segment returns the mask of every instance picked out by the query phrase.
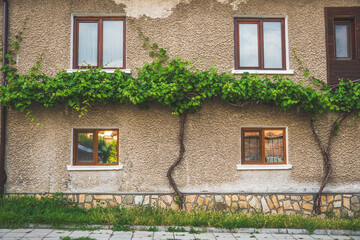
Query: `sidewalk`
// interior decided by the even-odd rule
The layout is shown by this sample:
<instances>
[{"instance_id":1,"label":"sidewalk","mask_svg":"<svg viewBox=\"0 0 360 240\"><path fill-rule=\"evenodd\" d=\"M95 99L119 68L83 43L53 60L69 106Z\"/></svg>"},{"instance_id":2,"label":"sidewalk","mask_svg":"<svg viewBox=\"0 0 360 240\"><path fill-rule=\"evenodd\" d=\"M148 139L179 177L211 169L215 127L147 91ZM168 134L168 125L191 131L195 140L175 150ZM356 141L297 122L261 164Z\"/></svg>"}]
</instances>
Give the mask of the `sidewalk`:
<instances>
[{"instance_id":1,"label":"sidewalk","mask_svg":"<svg viewBox=\"0 0 360 240\"><path fill-rule=\"evenodd\" d=\"M160 240L198 240L202 239L213 240L274 240L278 239L281 240L342 240L349 239L360 240L360 236L319 235L299 234L279 234L247 233L209 233L191 234L187 232L178 232L174 233L170 232L151 232L145 231L123 232L108 230L82 231L78 230L74 231L47 229L17 229L13 230L9 229L0 229L0 239L13 240L20 240L18 239L27 240L57 240L63 237L70 237L70 239L75 239L81 237L87 237L99 240L151 240L155 239Z\"/></svg>"}]
</instances>

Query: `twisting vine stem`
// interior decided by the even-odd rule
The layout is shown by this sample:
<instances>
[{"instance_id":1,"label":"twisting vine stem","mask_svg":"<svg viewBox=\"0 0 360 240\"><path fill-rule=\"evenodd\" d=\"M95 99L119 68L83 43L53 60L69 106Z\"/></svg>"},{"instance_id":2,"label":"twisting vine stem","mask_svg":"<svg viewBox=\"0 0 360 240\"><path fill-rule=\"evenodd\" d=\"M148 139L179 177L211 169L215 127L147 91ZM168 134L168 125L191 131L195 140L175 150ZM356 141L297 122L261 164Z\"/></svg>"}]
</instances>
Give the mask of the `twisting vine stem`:
<instances>
[{"instance_id":1,"label":"twisting vine stem","mask_svg":"<svg viewBox=\"0 0 360 240\"><path fill-rule=\"evenodd\" d=\"M185 125L187 117L187 111L184 112L179 114L180 121L180 125L178 138L180 147L179 152L178 158L176 160L170 167L168 170L167 175L169 182L176 194L179 199L178 200L179 208L182 209L183 207L184 200L184 196L182 192L179 189L172 176L172 174L176 166L178 166L183 158L185 151L186 151L184 143L184 139Z\"/></svg>"},{"instance_id":2,"label":"twisting vine stem","mask_svg":"<svg viewBox=\"0 0 360 240\"><path fill-rule=\"evenodd\" d=\"M315 197L313 210L317 214L321 214L321 199L322 193L325 187L328 182L333 171L331 160L331 148L334 137L338 135L338 132L340 125L345 119L349 114L350 113L343 113L343 112L339 114L337 118L334 122L331 127L330 132L328 139L327 145L325 147L325 144L321 139L318 133L315 128L314 124L315 120L315 117L311 117L310 120L310 124L314 137L320 148L323 156L325 175L324 177L321 185L318 192Z\"/></svg>"}]
</instances>

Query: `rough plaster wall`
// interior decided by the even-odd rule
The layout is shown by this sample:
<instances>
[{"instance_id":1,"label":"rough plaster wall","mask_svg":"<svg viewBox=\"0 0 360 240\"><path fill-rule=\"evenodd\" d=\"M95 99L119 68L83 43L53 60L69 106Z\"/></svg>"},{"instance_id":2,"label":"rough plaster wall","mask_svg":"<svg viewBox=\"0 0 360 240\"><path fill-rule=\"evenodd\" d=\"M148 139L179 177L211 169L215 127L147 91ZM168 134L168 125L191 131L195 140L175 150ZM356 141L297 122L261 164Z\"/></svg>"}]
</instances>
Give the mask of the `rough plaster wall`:
<instances>
[{"instance_id":1,"label":"rough plaster wall","mask_svg":"<svg viewBox=\"0 0 360 240\"><path fill-rule=\"evenodd\" d=\"M64 107L45 109L34 106L36 114L45 127L32 127L22 113L10 110L9 119L6 168L9 176L7 191L22 192L36 191L91 192L170 192L165 173L178 154L177 134L178 128L178 118L170 113L166 107L154 106L149 110L141 110L130 105L120 106L107 105L97 107L80 120L77 115ZM322 176L322 158L310 131L307 118L296 111L283 113L269 107L259 106L248 106L240 109L218 102L209 101L201 111L189 117L185 138L187 149L184 161L174 174L182 190L197 192L203 191L214 192L299 192L316 191ZM201 59L196 65L203 70L214 64L221 71L231 71L234 65L233 26L234 16L240 14L283 14L289 16L289 39L290 49L295 48L312 72L321 79L326 80L326 67L324 13L324 6L360 6L359 0L327 1L323 0L291 1L252 1L200 0L187 3L174 0L175 4L167 17L159 18L127 16L127 67L133 70L151 60L143 49L134 26L138 24L149 37L161 46L167 47L171 56L178 55L189 60ZM44 51L43 71L54 75L58 69L68 69L70 64L71 13L126 13L128 5L116 4L112 1L82 0L53 1L37 0L12 0L10 7L12 35L21 27L28 16L28 27L24 34L24 41L19 52L19 70L25 73ZM120 162L125 165L123 170L108 172L70 172L65 169L71 159L71 135L73 127L107 127L119 127L120 133ZM236 166L240 161L240 128L249 126L287 126L289 130L289 160L295 168L285 171L237 171ZM358 160L360 153L360 138L359 119L347 123L334 143L334 174L327 191L360 192L360 166ZM317 123L318 130L328 129L332 116L324 116ZM290 69L298 69L290 50ZM296 71L295 80L300 76ZM239 2L234 9L234 2Z\"/></svg>"},{"instance_id":2,"label":"rough plaster wall","mask_svg":"<svg viewBox=\"0 0 360 240\"><path fill-rule=\"evenodd\" d=\"M176 158L178 151L177 139L178 117L173 115L164 107L153 106L151 110L142 110L130 105L107 105L94 108L83 118L79 119L77 114L63 107L47 110L35 107L35 112L45 127L30 126L23 114L16 111L10 111L10 116L7 152L7 170L9 178L6 191L17 192L27 191L34 192L39 191L88 192L170 192L166 177L166 170ZM188 192L315 192L321 179L322 167L321 155L312 136L306 117L296 111L280 112L267 106L253 105L240 109L215 101L209 101L199 113L190 115L186 127L185 143L187 148L184 161L175 172L175 178L181 189ZM236 166L240 161L240 128L252 126L288 126L289 161L295 167L291 170L275 171L237 171ZM71 132L73 127L88 127L118 127L120 134L120 161L124 166L124 170L90 172L67 171L66 166L71 162ZM359 192L360 180L358 158L360 151L359 119L346 125L334 145L334 176L327 190L345 192ZM319 122L318 128L322 129L325 125ZM254 120L254 111L257 116Z\"/></svg>"}]
</instances>

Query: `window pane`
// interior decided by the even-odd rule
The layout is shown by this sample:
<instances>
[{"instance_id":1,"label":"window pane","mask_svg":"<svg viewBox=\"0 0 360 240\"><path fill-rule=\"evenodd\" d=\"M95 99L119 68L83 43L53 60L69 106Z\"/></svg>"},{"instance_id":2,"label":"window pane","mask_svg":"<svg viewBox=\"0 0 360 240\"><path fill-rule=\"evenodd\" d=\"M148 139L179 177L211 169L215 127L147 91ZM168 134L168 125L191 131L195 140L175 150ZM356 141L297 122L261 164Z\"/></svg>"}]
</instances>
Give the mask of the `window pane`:
<instances>
[{"instance_id":1,"label":"window pane","mask_svg":"<svg viewBox=\"0 0 360 240\"><path fill-rule=\"evenodd\" d=\"M98 134L98 163L101 164L109 164L117 163L117 142L118 136L117 131L110 131L106 130L104 131L99 131Z\"/></svg>"},{"instance_id":2,"label":"window pane","mask_svg":"<svg viewBox=\"0 0 360 240\"><path fill-rule=\"evenodd\" d=\"M275 162L279 162L283 163L284 161L284 134L283 130L266 130L264 131L265 137L265 162L269 162L270 163Z\"/></svg>"},{"instance_id":3,"label":"window pane","mask_svg":"<svg viewBox=\"0 0 360 240\"><path fill-rule=\"evenodd\" d=\"M258 49L258 24L248 24L243 23L239 24L239 35L240 63L240 67L257 67L259 66Z\"/></svg>"},{"instance_id":4,"label":"window pane","mask_svg":"<svg viewBox=\"0 0 360 240\"><path fill-rule=\"evenodd\" d=\"M281 22L265 22L263 23L264 45L264 67L267 68L282 68L282 43Z\"/></svg>"},{"instance_id":5,"label":"window pane","mask_svg":"<svg viewBox=\"0 0 360 240\"><path fill-rule=\"evenodd\" d=\"M78 65L81 66L86 66L88 65L93 66L97 66L97 30L98 24L96 23L79 23L79 40Z\"/></svg>"},{"instance_id":6,"label":"window pane","mask_svg":"<svg viewBox=\"0 0 360 240\"><path fill-rule=\"evenodd\" d=\"M85 162L83 163L89 162L93 162L93 133L91 132L87 133L77 133L77 143L78 143L76 151L77 151L77 157L76 161L79 162Z\"/></svg>"},{"instance_id":7,"label":"window pane","mask_svg":"<svg viewBox=\"0 0 360 240\"><path fill-rule=\"evenodd\" d=\"M103 65L106 67L123 67L123 21L103 21Z\"/></svg>"},{"instance_id":8,"label":"window pane","mask_svg":"<svg viewBox=\"0 0 360 240\"><path fill-rule=\"evenodd\" d=\"M336 46L336 57L339 58L347 58L349 57L348 44L348 26L346 25L335 25Z\"/></svg>"},{"instance_id":9,"label":"window pane","mask_svg":"<svg viewBox=\"0 0 360 240\"><path fill-rule=\"evenodd\" d=\"M260 133L258 132L244 132L244 140L243 138L244 144L244 161L255 162L262 162L261 157L260 150L261 152L260 137Z\"/></svg>"}]
</instances>

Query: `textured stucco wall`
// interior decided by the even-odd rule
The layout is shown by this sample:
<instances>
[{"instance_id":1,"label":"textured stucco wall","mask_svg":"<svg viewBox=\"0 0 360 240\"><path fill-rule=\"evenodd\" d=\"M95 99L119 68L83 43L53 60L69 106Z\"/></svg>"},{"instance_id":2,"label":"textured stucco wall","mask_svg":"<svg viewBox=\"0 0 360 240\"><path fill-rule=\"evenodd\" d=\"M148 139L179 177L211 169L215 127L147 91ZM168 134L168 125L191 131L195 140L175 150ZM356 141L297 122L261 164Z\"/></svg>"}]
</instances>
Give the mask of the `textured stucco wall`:
<instances>
[{"instance_id":1,"label":"textured stucco wall","mask_svg":"<svg viewBox=\"0 0 360 240\"><path fill-rule=\"evenodd\" d=\"M34 105L34 112L44 126L38 127L31 125L21 112L9 111L6 168L8 176L7 192L45 192L170 192L165 173L178 154L177 134L178 130L178 117L171 114L168 109L157 105L148 110L142 110L130 105L100 105L95 107L84 117L79 119L77 114L62 106L52 109L45 109ZM185 144L187 148L184 161L175 172L175 178L184 192L316 192L323 173L321 155L311 133L307 117L295 111L281 112L267 106L251 105L238 109L218 101L208 101L201 111L189 116L186 128ZM296 48L300 58L304 60L311 72L326 81L326 67L324 13L324 6L360 6L359 0L328 1L322 0L290 1L261 0L237 1L215 0L179 1L173 0L174 4L165 15L127 16L127 68L134 70L150 60L146 51L142 47L134 26L139 25L154 42L169 49L169 54L191 60L200 59L196 66L204 69L214 64L221 71L232 71L234 64L233 24L235 15L243 14L260 15L287 15L289 28L289 49ZM28 21L19 53L18 66L21 72L26 72L44 51L43 71L54 75L58 69L68 69L70 65L71 33L71 13L111 13L126 14L129 8L121 1L77 0L69 1L12 0L10 7L12 35L20 28L27 17ZM120 133L120 161L124 166L123 170L115 171L81 172L67 171L66 167L71 161L71 139L72 127L117 127ZM275 171L237 171L236 166L240 161L240 128L250 126L277 127L288 126L289 152L289 161L295 167L291 170ZM345 123L333 146L334 174L326 190L336 192L360 192L360 138L359 119ZM334 116L323 116L316 124L324 137ZM290 50L290 68L295 70L294 80L300 79L297 67Z\"/></svg>"}]
</instances>

